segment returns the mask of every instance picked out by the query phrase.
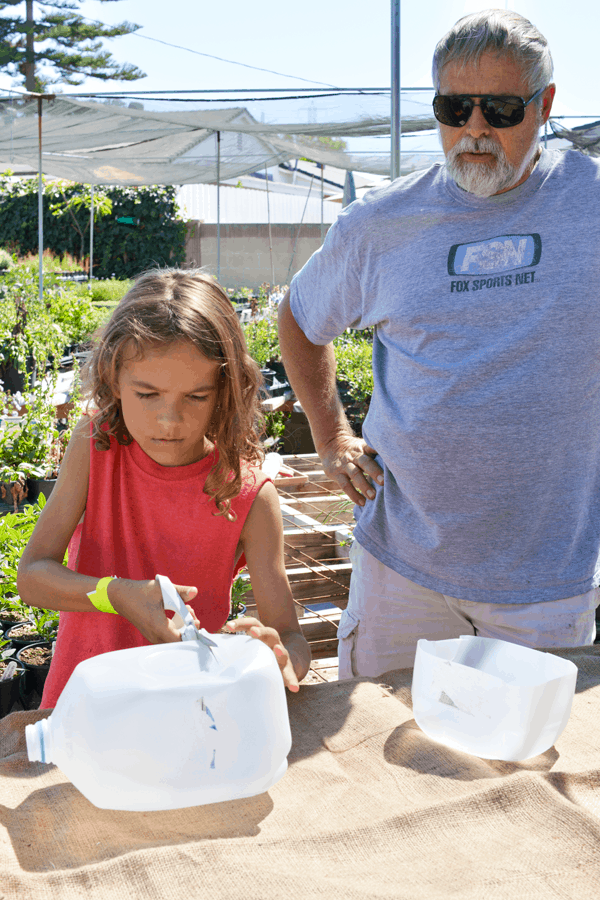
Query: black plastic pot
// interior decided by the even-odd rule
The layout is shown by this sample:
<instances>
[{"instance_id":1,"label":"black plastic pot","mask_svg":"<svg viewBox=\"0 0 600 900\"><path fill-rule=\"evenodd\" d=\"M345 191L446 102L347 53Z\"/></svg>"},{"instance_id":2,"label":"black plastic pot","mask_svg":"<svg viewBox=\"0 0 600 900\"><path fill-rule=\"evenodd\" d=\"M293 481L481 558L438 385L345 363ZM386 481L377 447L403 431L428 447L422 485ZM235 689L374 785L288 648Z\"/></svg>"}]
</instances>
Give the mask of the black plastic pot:
<instances>
[{"instance_id":1,"label":"black plastic pot","mask_svg":"<svg viewBox=\"0 0 600 900\"><path fill-rule=\"evenodd\" d=\"M4 633L14 626L18 624L22 624L30 620L26 619L19 620L12 618L4 618L0 613L0 628L2 631Z\"/></svg>"},{"instance_id":2,"label":"black plastic pot","mask_svg":"<svg viewBox=\"0 0 600 900\"><path fill-rule=\"evenodd\" d=\"M284 365L281 361L271 358L267 363L268 367L275 372L278 381L288 381Z\"/></svg>"},{"instance_id":3,"label":"black plastic pot","mask_svg":"<svg viewBox=\"0 0 600 900\"><path fill-rule=\"evenodd\" d=\"M227 621L231 621L241 617L245 615L247 609L246 605L242 603L243 604L238 604L238 610L235 614L232 611L228 617Z\"/></svg>"},{"instance_id":4,"label":"black plastic pot","mask_svg":"<svg viewBox=\"0 0 600 900\"><path fill-rule=\"evenodd\" d=\"M22 659L22 655L25 651L34 647L40 647L51 648L52 644L50 641L41 641L24 647L17 651L16 658L26 671L25 684L25 691L29 696L33 691L41 697L43 691L46 678L50 667L50 663L42 666L29 663L24 659Z\"/></svg>"},{"instance_id":5,"label":"black plastic pot","mask_svg":"<svg viewBox=\"0 0 600 900\"><path fill-rule=\"evenodd\" d=\"M6 716L11 710L14 705L20 698L21 694L20 689L22 688L25 675L25 668L21 665L17 670L13 678L7 681L0 681L0 718Z\"/></svg>"},{"instance_id":6,"label":"black plastic pot","mask_svg":"<svg viewBox=\"0 0 600 900\"><path fill-rule=\"evenodd\" d=\"M37 487L37 490L36 501L41 493L48 500L56 483L57 479L55 478L53 479L36 479L35 484L34 491Z\"/></svg>"},{"instance_id":7,"label":"black plastic pot","mask_svg":"<svg viewBox=\"0 0 600 900\"><path fill-rule=\"evenodd\" d=\"M35 504L41 492L48 499L57 479L26 479L26 485L27 490L25 498L18 503L17 510L22 511L26 505L31 505ZM2 498L0 494L0 515L9 512L14 512L14 503L10 491L10 484L5 482L4 485L6 493L6 497Z\"/></svg>"},{"instance_id":8,"label":"black plastic pot","mask_svg":"<svg viewBox=\"0 0 600 900\"><path fill-rule=\"evenodd\" d=\"M5 633L5 638L11 641L14 646L18 649L24 648L40 642L40 636L37 632L32 634L29 638L22 636L14 635L12 632L17 628L26 623L18 623L12 625Z\"/></svg>"},{"instance_id":9,"label":"black plastic pot","mask_svg":"<svg viewBox=\"0 0 600 900\"><path fill-rule=\"evenodd\" d=\"M4 384L4 390L12 393L23 392L25 389L34 386L36 375L34 360L31 355L27 360L25 373L21 372L13 363L9 363L3 366L3 371L1 376Z\"/></svg>"}]
</instances>

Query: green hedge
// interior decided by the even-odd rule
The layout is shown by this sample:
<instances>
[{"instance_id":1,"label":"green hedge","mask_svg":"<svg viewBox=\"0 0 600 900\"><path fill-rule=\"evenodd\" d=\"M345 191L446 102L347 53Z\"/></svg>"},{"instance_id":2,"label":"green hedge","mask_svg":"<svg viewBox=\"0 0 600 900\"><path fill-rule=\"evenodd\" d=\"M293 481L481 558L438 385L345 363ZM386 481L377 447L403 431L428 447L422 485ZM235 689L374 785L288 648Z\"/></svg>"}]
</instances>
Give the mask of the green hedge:
<instances>
[{"instance_id":1,"label":"green hedge","mask_svg":"<svg viewBox=\"0 0 600 900\"><path fill-rule=\"evenodd\" d=\"M112 213L94 223L94 275L98 278L132 278L153 265L180 265L185 259L186 224L180 217L175 201L175 186L144 186L140 187L111 187L104 189L113 203ZM5 178L0 180L0 246L23 255L38 252L38 200L36 179L22 179L12 184ZM45 194L43 208L44 245L60 257L67 253L77 257L80 252L80 236L69 222L69 216L57 217L50 212L50 199ZM89 212L84 209L75 213L83 230L89 226ZM134 224L118 223L119 218L132 219ZM89 235L86 234L86 254L89 249ZM66 197L77 188L73 187L65 191Z\"/></svg>"}]
</instances>

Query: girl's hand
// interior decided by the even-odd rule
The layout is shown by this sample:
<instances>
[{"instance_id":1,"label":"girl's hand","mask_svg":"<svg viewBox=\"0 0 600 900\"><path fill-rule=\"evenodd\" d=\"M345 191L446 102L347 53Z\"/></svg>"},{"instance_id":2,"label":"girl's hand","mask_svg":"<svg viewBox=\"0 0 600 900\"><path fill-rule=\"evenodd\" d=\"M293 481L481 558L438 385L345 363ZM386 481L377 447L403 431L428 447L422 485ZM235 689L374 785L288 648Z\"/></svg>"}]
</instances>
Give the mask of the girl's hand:
<instances>
[{"instance_id":1,"label":"girl's hand","mask_svg":"<svg viewBox=\"0 0 600 900\"><path fill-rule=\"evenodd\" d=\"M291 692L299 692L299 683L289 654L283 643L279 634L274 628L264 626L258 619L244 616L226 623L225 630L231 633L237 633L244 632L260 640L272 649L280 668L285 685Z\"/></svg>"},{"instance_id":2,"label":"girl's hand","mask_svg":"<svg viewBox=\"0 0 600 900\"><path fill-rule=\"evenodd\" d=\"M151 644L180 641L181 637L178 630L166 613L163 601L161 589L157 581L139 581L127 579L115 579L108 584L107 591L108 597L116 612L132 623ZM197 587L174 585L192 615L196 628L201 626L193 610L187 603L197 595Z\"/></svg>"}]
</instances>

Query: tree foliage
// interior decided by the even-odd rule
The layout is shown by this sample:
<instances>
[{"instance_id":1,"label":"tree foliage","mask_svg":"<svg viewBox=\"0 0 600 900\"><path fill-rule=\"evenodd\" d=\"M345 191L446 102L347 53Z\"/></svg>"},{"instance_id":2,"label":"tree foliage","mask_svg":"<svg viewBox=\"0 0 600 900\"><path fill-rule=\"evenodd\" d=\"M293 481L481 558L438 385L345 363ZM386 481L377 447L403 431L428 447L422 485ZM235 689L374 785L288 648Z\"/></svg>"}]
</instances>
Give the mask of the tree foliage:
<instances>
[{"instance_id":1,"label":"tree foliage","mask_svg":"<svg viewBox=\"0 0 600 900\"><path fill-rule=\"evenodd\" d=\"M180 216L175 200L175 186L146 186L142 187L102 187L102 196L111 201L112 210L94 223L94 276L100 278L131 278L152 265L180 265L185 259L186 224ZM22 255L38 252L38 203L36 179L23 179L13 182L5 178L0 180L0 246ZM81 258L81 234L88 231L90 213L86 203L72 204L68 214L57 218L51 211L57 200L53 182L45 183L43 209L44 245L59 257L67 253ZM81 184L64 185L63 195L67 203L73 198L81 195ZM73 217L77 218L79 229L73 227ZM86 239L86 256L89 247Z\"/></svg>"},{"instance_id":2,"label":"tree foliage","mask_svg":"<svg viewBox=\"0 0 600 900\"><path fill-rule=\"evenodd\" d=\"M42 91L49 85L60 83L75 85L81 84L87 76L107 80L135 80L145 77L145 73L132 64L119 64L103 46L103 39L126 35L136 31L140 26L125 21L117 25L108 26L96 21L89 21L77 11L83 0L36 0L25 3L25 15L5 12L10 8L24 5L22 0L9 0L0 3L0 11L4 12L0 19L0 69L6 70L31 91ZM119 0L100 0L100 2L119 2Z\"/></svg>"}]
</instances>

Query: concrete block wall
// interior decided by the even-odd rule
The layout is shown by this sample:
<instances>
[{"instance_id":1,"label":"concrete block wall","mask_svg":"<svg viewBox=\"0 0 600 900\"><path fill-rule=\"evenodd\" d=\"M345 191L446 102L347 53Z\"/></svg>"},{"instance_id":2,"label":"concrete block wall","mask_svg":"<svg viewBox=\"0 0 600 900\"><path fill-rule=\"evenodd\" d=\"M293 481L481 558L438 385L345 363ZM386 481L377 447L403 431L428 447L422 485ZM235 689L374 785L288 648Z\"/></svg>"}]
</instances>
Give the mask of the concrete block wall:
<instances>
[{"instance_id":1,"label":"concrete block wall","mask_svg":"<svg viewBox=\"0 0 600 900\"><path fill-rule=\"evenodd\" d=\"M223 286L230 288L248 287L256 291L262 282L282 285L287 283L321 245L321 224L303 224L298 235L298 224L271 225L272 250L274 277L272 281L271 255L269 248L269 228L267 224L220 224L221 247L220 254L220 280ZM217 277L217 225L192 221L188 223L188 235L186 243L186 266L201 266ZM293 254L291 272L287 276ZM324 235L330 226L324 225Z\"/></svg>"}]
</instances>

